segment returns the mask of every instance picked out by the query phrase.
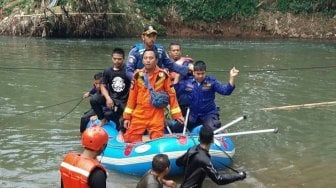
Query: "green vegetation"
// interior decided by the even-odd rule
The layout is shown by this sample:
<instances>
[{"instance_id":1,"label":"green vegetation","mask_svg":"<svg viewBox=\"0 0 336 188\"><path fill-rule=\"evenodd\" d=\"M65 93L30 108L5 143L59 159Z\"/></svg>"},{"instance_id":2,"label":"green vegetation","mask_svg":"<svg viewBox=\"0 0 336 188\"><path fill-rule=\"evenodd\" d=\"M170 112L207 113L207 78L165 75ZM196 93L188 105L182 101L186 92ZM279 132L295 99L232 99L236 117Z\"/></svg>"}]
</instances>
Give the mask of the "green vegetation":
<instances>
[{"instance_id":1,"label":"green vegetation","mask_svg":"<svg viewBox=\"0 0 336 188\"><path fill-rule=\"evenodd\" d=\"M142 11L144 16L155 19L158 21L168 15L173 9L177 11L182 20L200 20L213 22L225 19L243 18L255 15L259 9L263 9L272 11L289 12L297 14L302 13L306 14L319 13L325 13L331 15L336 14L336 4L335 0L263 0L265 1L257 0L137 0L139 6Z\"/></svg>"},{"instance_id":2,"label":"green vegetation","mask_svg":"<svg viewBox=\"0 0 336 188\"><path fill-rule=\"evenodd\" d=\"M329 14L331 15L336 13L336 4L335 0L277 0L277 9L282 12L292 12L297 14L300 13L306 13L310 14L315 13L324 13Z\"/></svg>"},{"instance_id":3,"label":"green vegetation","mask_svg":"<svg viewBox=\"0 0 336 188\"><path fill-rule=\"evenodd\" d=\"M58 3L58 5L65 5L70 1L68 0L59 0Z\"/></svg>"},{"instance_id":4,"label":"green vegetation","mask_svg":"<svg viewBox=\"0 0 336 188\"><path fill-rule=\"evenodd\" d=\"M171 1L163 0L138 0L140 7L147 16L156 18L160 17L169 12L165 12L164 10L168 11L172 10L173 7L177 7L177 11L183 20L196 20L213 21L217 21L222 19L231 18L237 16L247 16L255 14L257 12L256 7L258 0L210 0L206 1L202 0L169 0Z\"/></svg>"},{"instance_id":5,"label":"green vegetation","mask_svg":"<svg viewBox=\"0 0 336 188\"><path fill-rule=\"evenodd\" d=\"M14 8L17 7L23 10L27 13L29 13L31 4L34 4L34 0L0 0L0 7L2 10L2 7L7 14L11 14Z\"/></svg>"},{"instance_id":6,"label":"green vegetation","mask_svg":"<svg viewBox=\"0 0 336 188\"><path fill-rule=\"evenodd\" d=\"M169 16L177 13L179 18L186 21L195 20L201 20L209 22L213 22L225 19L236 19L248 17L257 14L258 9L264 9L270 11L290 12L296 14L304 14L323 13L327 15L332 15L336 14L336 0L137 0L138 6L141 11L143 16L159 22L164 18L168 18ZM0 8L7 6L5 11L10 11L15 7L19 7L27 12L28 12L32 4L38 4L42 2L38 0L0 0ZM116 11L120 10L120 1L116 0L107 0L103 1L97 1L96 4L99 5L105 4L105 6L99 6L100 9L108 8L111 11ZM65 0L59 0L57 5L70 5L75 9L82 6L86 6L87 1Z\"/></svg>"}]
</instances>

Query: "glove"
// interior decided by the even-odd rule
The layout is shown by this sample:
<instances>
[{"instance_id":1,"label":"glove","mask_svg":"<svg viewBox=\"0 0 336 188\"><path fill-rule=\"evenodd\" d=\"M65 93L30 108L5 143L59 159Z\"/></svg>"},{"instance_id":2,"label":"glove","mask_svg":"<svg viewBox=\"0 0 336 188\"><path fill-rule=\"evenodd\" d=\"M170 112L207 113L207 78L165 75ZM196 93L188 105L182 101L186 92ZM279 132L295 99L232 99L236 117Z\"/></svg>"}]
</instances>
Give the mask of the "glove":
<instances>
[{"instance_id":1,"label":"glove","mask_svg":"<svg viewBox=\"0 0 336 188\"><path fill-rule=\"evenodd\" d=\"M240 180L242 180L246 178L246 172L244 171L240 172L239 171Z\"/></svg>"}]
</instances>

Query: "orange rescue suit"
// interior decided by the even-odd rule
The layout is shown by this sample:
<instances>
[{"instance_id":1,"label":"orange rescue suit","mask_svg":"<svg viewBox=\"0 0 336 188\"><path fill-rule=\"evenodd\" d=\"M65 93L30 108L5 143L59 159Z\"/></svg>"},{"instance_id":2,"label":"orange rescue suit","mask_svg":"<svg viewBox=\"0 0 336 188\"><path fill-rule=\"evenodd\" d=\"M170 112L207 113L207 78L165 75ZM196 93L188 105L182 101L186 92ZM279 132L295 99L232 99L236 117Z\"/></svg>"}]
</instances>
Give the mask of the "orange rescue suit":
<instances>
[{"instance_id":1,"label":"orange rescue suit","mask_svg":"<svg viewBox=\"0 0 336 188\"><path fill-rule=\"evenodd\" d=\"M106 174L106 170L104 168L97 160L89 158L83 157L78 153L73 152L66 155L60 167L61 177L63 185L63 188L89 188L88 181L88 179L92 171L96 168L101 168Z\"/></svg>"},{"instance_id":2,"label":"orange rescue suit","mask_svg":"<svg viewBox=\"0 0 336 188\"><path fill-rule=\"evenodd\" d=\"M150 101L150 91L145 86L144 77L145 69L142 69L135 73L132 80L132 84L127 104L123 115L123 119L130 120L130 125L124 135L124 142L138 142L142 141L142 136L145 132L147 130L151 139L162 137L164 133L164 122L165 118L164 113L164 108L157 108L152 105ZM163 91L167 93L169 97L170 111L174 119L182 117L182 114L178 103L176 98L176 94L168 74L157 66L154 71L152 75L147 74L148 80L155 91Z\"/></svg>"}]
</instances>

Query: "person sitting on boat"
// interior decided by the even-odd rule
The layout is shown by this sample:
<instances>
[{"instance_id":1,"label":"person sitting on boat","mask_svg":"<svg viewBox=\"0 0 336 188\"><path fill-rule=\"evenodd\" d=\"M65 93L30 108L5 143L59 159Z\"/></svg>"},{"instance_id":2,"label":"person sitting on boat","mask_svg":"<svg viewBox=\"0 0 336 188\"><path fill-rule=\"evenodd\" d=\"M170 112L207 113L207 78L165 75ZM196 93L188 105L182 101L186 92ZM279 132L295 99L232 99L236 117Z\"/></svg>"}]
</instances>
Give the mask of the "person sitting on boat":
<instances>
[{"instance_id":1,"label":"person sitting on boat","mask_svg":"<svg viewBox=\"0 0 336 188\"><path fill-rule=\"evenodd\" d=\"M123 129L121 117L126 105L130 86L131 82L126 75L126 67L124 63L124 58L125 54L123 49L119 48L115 48L112 53L112 66L105 69L103 73L103 78L102 82L105 87L101 87L101 93L98 93L91 98L90 103L92 108L97 115L98 119L102 121L103 126L107 121L104 115L103 107L105 106L111 109L112 114L110 114L111 118L116 124L118 130Z\"/></svg>"},{"instance_id":2,"label":"person sitting on boat","mask_svg":"<svg viewBox=\"0 0 336 188\"><path fill-rule=\"evenodd\" d=\"M188 66L182 66L175 63L168 57L168 55L165 50L161 45L157 44L155 44L157 37L157 33L156 29L152 26L145 26L142 35L142 39L143 43L137 44L133 46L129 53L127 61L127 74L130 79L132 79L135 70L140 69L144 67L142 60L143 53L145 49L154 49L158 54L158 61L157 65L161 68L165 68L171 71L177 72L183 75L187 75L188 71L193 69L192 65Z\"/></svg>"},{"instance_id":3,"label":"person sitting on boat","mask_svg":"<svg viewBox=\"0 0 336 188\"><path fill-rule=\"evenodd\" d=\"M100 89L102 85L103 72L99 72L94 75L93 86L90 91L86 92L83 94L83 98L86 98L92 96L98 92L100 92ZM91 117L96 115L93 109L91 107L91 109L84 113L82 117L81 116L80 125L80 133L83 133L87 127L88 122L89 122ZM105 107L105 111L107 110Z\"/></svg>"},{"instance_id":4,"label":"person sitting on boat","mask_svg":"<svg viewBox=\"0 0 336 188\"><path fill-rule=\"evenodd\" d=\"M200 129L199 138L200 144L193 147L189 148L187 152L181 156L176 159L176 165L180 167L184 167L184 176L183 181L180 188L191 188L189 187L197 188L201 188L204 180L206 176L207 176L218 185L222 185L231 183L238 180L242 180L246 178L246 173L243 171L236 174L219 174L217 170L214 167L210 159L211 157L209 153L210 146L214 141L214 135L213 131L210 127L204 126Z\"/></svg>"},{"instance_id":5,"label":"person sitting on boat","mask_svg":"<svg viewBox=\"0 0 336 188\"><path fill-rule=\"evenodd\" d=\"M176 97L175 90L171 85L171 81L168 74L157 66L158 57L156 51L153 49L146 49L143 54L143 60L145 67L142 69L137 71L134 75L126 108L123 115L124 119L124 127L127 129L124 135L124 142L142 142L142 137L146 130L148 131L150 139L162 137L164 133L164 109L169 103L172 116L175 119L179 122L183 123L184 119L181 113Z\"/></svg>"},{"instance_id":6,"label":"person sitting on boat","mask_svg":"<svg viewBox=\"0 0 336 188\"><path fill-rule=\"evenodd\" d=\"M182 53L181 46L180 44L176 42L173 42L169 44L168 54L169 56L176 64L185 66L189 66L189 64L193 64L193 59L189 57L182 57ZM173 81L173 84L175 84L181 79L187 79L192 76L192 71L189 71L187 75L182 76L181 75L175 72L171 72L169 73ZM183 111L182 108L181 110Z\"/></svg>"},{"instance_id":7,"label":"person sitting on boat","mask_svg":"<svg viewBox=\"0 0 336 188\"><path fill-rule=\"evenodd\" d=\"M152 164L152 169L151 169L146 173L145 173L141 179L137 184L136 188L160 188L164 186L170 188L174 188L176 187L176 183L172 180L168 180L164 179L167 174L169 173L170 169L170 162L168 156L165 154L158 154L153 157Z\"/></svg>"},{"instance_id":8,"label":"person sitting on boat","mask_svg":"<svg viewBox=\"0 0 336 188\"><path fill-rule=\"evenodd\" d=\"M85 130L82 135L81 142L84 149L82 154L74 152L69 153L65 156L63 161L60 166L61 180L61 187L64 188L85 187L94 188L106 188L106 182L107 174L106 170L96 158L105 148L107 144L108 140L108 135L102 127L96 126L97 127L92 127Z\"/></svg>"},{"instance_id":9,"label":"person sitting on boat","mask_svg":"<svg viewBox=\"0 0 336 188\"><path fill-rule=\"evenodd\" d=\"M181 46L178 42L173 42L169 44L168 53L169 57L176 63L179 65L189 66L189 64L193 64L193 59L189 57L182 57L182 53ZM183 131L183 124L178 123L175 121L170 118L172 117L166 116L165 125L165 126L169 128L171 132L177 133ZM186 115L187 110L189 106L190 101L187 100L189 99L186 99L176 91L177 99L183 116L185 117ZM192 71L189 71L187 75L181 75L175 72L169 72L173 84L177 84L180 80L183 80L188 79L193 77ZM167 111L166 114L170 114Z\"/></svg>"},{"instance_id":10,"label":"person sitting on boat","mask_svg":"<svg viewBox=\"0 0 336 188\"><path fill-rule=\"evenodd\" d=\"M219 117L218 109L215 103L215 94L218 93L222 95L231 95L231 94L235 88L235 78L239 72L234 66L230 71L230 76L228 84L223 84L215 78L206 75L206 65L204 61L197 61L194 65L193 79L182 80L174 85L178 98L183 98L184 101L190 105L190 113L188 121L188 129L191 130L196 126L203 124L203 125L211 127L212 129L216 129L220 127L221 123Z\"/></svg>"}]
</instances>

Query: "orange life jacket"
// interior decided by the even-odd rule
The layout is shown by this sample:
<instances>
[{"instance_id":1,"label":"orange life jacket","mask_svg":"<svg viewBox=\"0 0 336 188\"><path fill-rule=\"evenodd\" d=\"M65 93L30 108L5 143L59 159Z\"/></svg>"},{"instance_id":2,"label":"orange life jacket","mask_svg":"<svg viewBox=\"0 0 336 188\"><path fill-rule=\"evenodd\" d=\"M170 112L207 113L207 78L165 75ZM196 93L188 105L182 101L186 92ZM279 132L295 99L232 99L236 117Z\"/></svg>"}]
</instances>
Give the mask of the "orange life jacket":
<instances>
[{"instance_id":1,"label":"orange life jacket","mask_svg":"<svg viewBox=\"0 0 336 188\"><path fill-rule=\"evenodd\" d=\"M83 157L78 153L73 152L66 155L60 167L61 177L63 185L63 188L89 188L88 180L91 173L95 168L99 168L103 170L106 175L106 171L104 168L97 160L89 158Z\"/></svg>"},{"instance_id":2,"label":"orange life jacket","mask_svg":"<svg viewBox=\"0 0 336 188\"><path fill-rule=\"evenodd\" d=\"M143 118L153 117L153 113L157 113L157 110L149 111L148 108L156 109L150 102L150 91L146 87L144 81L144 77L145 69L141 69L136 72L132 80L132 84L130 92L125 110L123 114L124 119L130 120L132 116L135 116ZM156 92L161 91L167 92L169 97L170 109L171 114L174 119L179 119L182 115L178 102L177 102L175 89L172 86L168 73L156 66L153 75L149 80L150 83ZM162 109L162 113L164 112Z\"/></svg>"}]
</instances>

